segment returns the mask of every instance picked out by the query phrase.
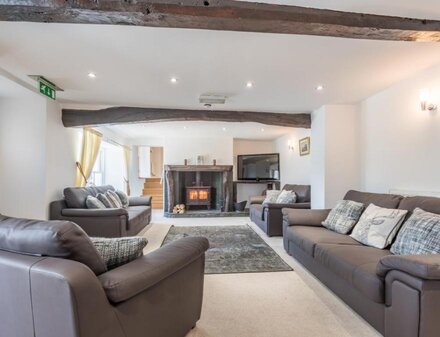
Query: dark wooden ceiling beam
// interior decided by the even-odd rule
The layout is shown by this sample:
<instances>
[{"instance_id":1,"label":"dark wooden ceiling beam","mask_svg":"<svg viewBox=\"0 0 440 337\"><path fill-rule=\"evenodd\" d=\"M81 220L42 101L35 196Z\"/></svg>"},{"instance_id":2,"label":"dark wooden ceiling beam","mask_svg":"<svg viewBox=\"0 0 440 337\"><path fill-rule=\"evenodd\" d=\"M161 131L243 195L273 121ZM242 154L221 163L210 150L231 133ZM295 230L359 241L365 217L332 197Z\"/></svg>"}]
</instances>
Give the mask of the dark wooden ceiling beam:
<instances>
[{"instance_id":1,"label":"dark wooden ceiling beam","mask_svg":"<svg viewBox=\"0 0 440 337\"><path fill-rule=\"evenodd\" d=\"M177 0L157 0L153 1L131 0L10 0L0 2L0 21L16 21L97 24L128 25L156 27L181 28L270 33L312 35L381 40L416 41L440 41L440 21L396 17L346 12L291 6L224 0L187 1Z\"/></svg>"},{"instance_id":2,"label":"dark wooden ceiling beam","mask_svg":"<svg viewBox=\"0 0 440 337\"><path fill-rule=\"evenodd\" d=\"M115 124L138 123L142 122L146 123L180 121L210 121L233 122L254 122L269 125L304 128L311 128L311 118L310 114L304 113L297 114L281 113L239 111L196 110L166 109L126 107L113 107L111 108L96 110L88 110L62 109L62 119L64 127L80 127L104 125Z\"/></svg>"}]
</instances>

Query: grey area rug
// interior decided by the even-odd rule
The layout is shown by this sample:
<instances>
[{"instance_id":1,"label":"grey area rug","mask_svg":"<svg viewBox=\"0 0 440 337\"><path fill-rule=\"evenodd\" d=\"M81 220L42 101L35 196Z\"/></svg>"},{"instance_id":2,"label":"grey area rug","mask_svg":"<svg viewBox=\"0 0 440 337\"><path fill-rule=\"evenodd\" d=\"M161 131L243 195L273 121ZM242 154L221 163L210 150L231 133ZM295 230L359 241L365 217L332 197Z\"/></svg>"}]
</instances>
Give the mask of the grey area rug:
<instances>
[{"instance_id":1,"label":"grey area rug","mask_svg":"<svg viewBox=\"0 0 440 337\"><path fill-rule=\"evenodd\" d=\"M253 231L249 226L200 226L180 227L172 226L165 238L162 244L163 245L181 238L191 236L199 236L206 237L210 243L210 248L206 253L205 274L241 273L264 272L289 271L294 270L278 256L276 252L263 241L258 234Z\"/></svg>"}]
</instances>

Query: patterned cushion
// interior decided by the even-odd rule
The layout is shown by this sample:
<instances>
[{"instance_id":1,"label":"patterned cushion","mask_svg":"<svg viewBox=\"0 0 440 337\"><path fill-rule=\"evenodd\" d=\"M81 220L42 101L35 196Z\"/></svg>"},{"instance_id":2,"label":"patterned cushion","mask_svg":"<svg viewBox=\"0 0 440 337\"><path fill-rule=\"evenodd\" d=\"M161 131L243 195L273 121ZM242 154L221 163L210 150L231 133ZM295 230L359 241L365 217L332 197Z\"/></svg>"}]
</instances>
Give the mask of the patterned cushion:
<instances>
[{"instance_id":1,"label":"patterned cushion","mask_svg":"<svg viewBox=\"0 0 440 337\"><path fill-rule=\"evenodd\" d=\"M328 216L322 225L327 228L341 234L347 234L353 227L359 219L364 209L364 204L353 201L347 200L342 200L337 203L336 207L331 210Z\"/></svg>"},{"instance_id":2,"label":"patterned cushion","mask_svg":"<svg viewBox=\"0 0 440 337\"><path fill-rule=\"evenodd\" d=\"M119 197L115 191L110 190L105 193L105 194L109 200L113 207L114 208L122 208L122 203Z\"/></svg>"},{"instance_id":3,"label":"patterned cushion","mask_svg":"<svg viewBox=\"0 0 440 337\"><path fill-rule=\"evenodd\" d=\"M106 264L109 270L125 264L143 255L143 249L147 244L147 240L143 237L133 237L111 238L102 238L90 237L96 249Z\"/></svg>"},{"instance_id":4,"label":"patterned cushion","mask_svg":"<svg viewBox=\"0 0 440 337\"><path fill-rule=\"evenodd\" d=\"M278 197L281 193L281 191L279 190L267 190L266 193L266 197L263 203L274 203L276 202Z\"/></svg>"},{"instance_id":5,"label":"patterned cushion","mask_svg":"<svg viewBox=\"0 0 440 337\"><path fill-rule=\"evenodd\" d=\"M87 196L86 203L88 209L105 209L106 207L100 200L95 197L91 196Z\"/></svg>"},{"instance_id":6,"label":"patterned cushion","mask_svg":"<svg viewBox=\"0 0 440 337\"><path fill-rule=\"evenodd\" d=\"M276 203L285 204L291 204L296 202L297 197L295 192L288 190L283 190L278 197L276 201Z\"/></svg>"},{"instance_id":7,"label":"patterned cushion","mask_svg":"<svg viewBox=\"0 0 440 337\"><path fill-rule=\"evenodd\" d=\"M354 228L351 237L356 240L366 245L378 248L383 249L390 245L404 220L408 211L404 210L382 208L372 204L370 204L362 215L359 221Z\"/></svg>"},{"instance_id":8,"label":"patterned cushion","mask_svg":"<svg viewBox=\"0 0 440 337\"><path fill-rule=\"evenodd\" d=\"M127 208L129 206L129 202L128 195L124 192L120 190L116 190L116 194L117 194L121 202L123 208Z\"/></svg>"},{"instance_id":9,"label":"patterned cushion","mask_svg":"<svg viewBox=\"0 0 440 337\"><path fill-rule=\"evenodd\" d=\"M440 254L440 215L427 212L419 208L416 208L411 216L404 224L398 235L396 240L391 247L391 253L399 255L410 255L433 254Z\"/></svg>"},{"instance_id":10,"label":"patterned cushion","mask_svg":"<svg viewBox=\"0 0 440 337\"><path fill-rule=\"evenodd\" d=\"M97 194L96 198L104 204L106 208L113 208L112 204L108 198L105 194L100 193L98 194Z\"/></svg>"}]
</instances>

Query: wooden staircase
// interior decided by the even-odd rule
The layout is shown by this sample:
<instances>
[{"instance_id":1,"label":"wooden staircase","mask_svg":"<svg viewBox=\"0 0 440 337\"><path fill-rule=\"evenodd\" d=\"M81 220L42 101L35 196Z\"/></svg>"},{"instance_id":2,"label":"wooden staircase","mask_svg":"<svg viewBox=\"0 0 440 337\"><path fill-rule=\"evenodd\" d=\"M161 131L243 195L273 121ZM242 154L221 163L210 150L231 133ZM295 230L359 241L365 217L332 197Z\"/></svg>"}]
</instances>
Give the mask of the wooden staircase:
<instances>
[{"instance_id":1,"label":"wooden staircase","mask_svg":"<svg viewBox=\"0 0 440 337\"><path fill-rule=\"evenodd\" d=\"M152 208L155 209L163 209L163 186L161 182L161 178L149 178L145 179L143 191L143 195L147 195L152 196Z\"/></svg>"}]
</instances>

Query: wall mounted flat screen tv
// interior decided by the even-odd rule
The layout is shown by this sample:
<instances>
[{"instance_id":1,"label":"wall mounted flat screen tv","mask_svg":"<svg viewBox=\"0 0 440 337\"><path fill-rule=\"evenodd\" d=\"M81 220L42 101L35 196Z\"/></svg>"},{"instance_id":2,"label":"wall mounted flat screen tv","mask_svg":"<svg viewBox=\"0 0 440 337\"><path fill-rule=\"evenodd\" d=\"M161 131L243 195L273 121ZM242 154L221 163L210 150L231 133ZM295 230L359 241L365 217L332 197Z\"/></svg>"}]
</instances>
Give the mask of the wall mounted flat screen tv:
<instances>
[{"instance_id":1,"label":"wall mounted flat screen tv","mask_svg":"<svg viewBox=\"0 0 440 337\"><path fill-rule=\"evenodd\" d=\"M279 153L273 153L271 154L263 154L241 155L237 155L237 176L238 180L279 180L280 176Z\"/></svg>"}]
</instances>

